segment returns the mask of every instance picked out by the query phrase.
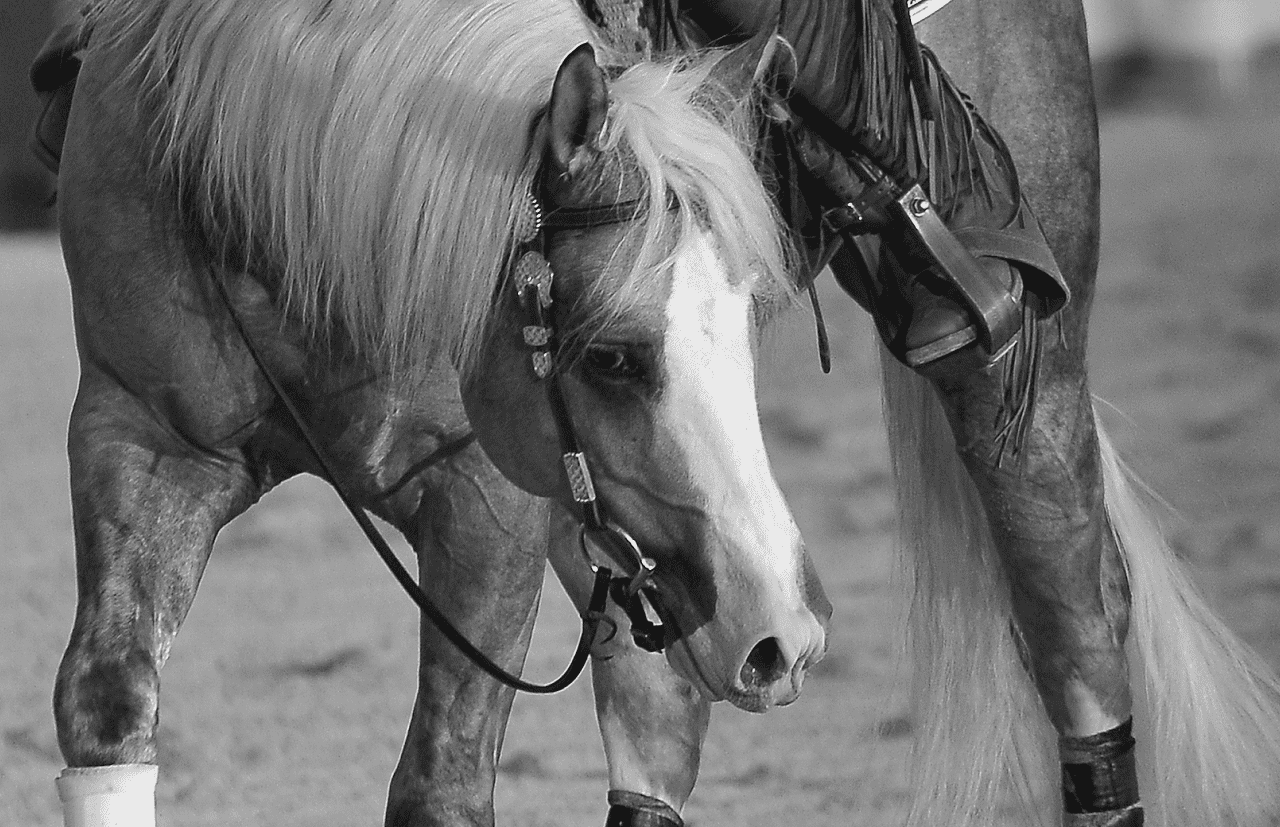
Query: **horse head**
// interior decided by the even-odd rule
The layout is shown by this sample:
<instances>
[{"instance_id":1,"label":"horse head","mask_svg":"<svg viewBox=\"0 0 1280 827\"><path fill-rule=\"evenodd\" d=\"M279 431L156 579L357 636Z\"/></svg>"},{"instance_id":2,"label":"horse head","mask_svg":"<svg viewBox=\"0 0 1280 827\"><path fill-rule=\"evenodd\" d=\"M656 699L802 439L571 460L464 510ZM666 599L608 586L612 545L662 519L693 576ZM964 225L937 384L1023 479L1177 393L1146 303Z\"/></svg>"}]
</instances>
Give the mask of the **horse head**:
<instances>
[{"instance_id":1,"label":"horse head","mask_svg":"<svg viewBox=\"0 0 1280 827\"><path fill-rule=\"evenodd\" d=\"M755 129L749 109L737 100L743 61L669 67L640 64L611 80L584 46L563 61L535 135L543 160L535 195L551 219L540 244L552 273L555 377L609 519L627 531L657 564L655 607L667 626L668 657L679 672L707 695L756 711L795 699L806 671L823 653L830 608L806 555L797 527L768 467L755 396L755 351L762 326L790 296L783 233L742 140ZM526 345L527 314L509 284L500 291L483 354L464 382L464 402L481 443L502 472L528 491L574 504L563 466L557 421ZM554 219L562 212L609 217L567 225Z\"/></svg>"}]
</instances>

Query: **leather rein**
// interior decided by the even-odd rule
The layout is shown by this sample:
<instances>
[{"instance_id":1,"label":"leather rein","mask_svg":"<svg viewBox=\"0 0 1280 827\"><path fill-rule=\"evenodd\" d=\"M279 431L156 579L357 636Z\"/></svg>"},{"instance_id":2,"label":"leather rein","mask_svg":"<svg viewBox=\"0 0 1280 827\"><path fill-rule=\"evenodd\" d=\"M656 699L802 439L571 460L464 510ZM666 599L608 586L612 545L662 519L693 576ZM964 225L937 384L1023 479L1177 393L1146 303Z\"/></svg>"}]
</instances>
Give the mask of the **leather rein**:
<instances>
[{"instance_id":1,"label":"leather rein","mask_svg":"<svg viewBox=\"0 0 1280 827\"><path fill-rule=\"evenodd\" d=\"M559 677L545 684L532 683L504 669L474 645L448 618L439 605L428 596L404 566L336 470L335 465L292 398L254 343L221 277L212 279L248 352L284 408L326 481L331 485L391 574L428 620L474 665L508 687L531 694L551 694L569 687L583 671L602 622L612 628L609 637L616 633L616 623L604 613L610 597L627 612L636 644L651 653L663 650L665 628L649 619L640 596L656 594L651 579L657 563L642 554L635 540L622 528L606 520L585 455L581 450L554 361L557 343L552 306L553 271L544 256L547 231L590 228L631 221L645 213L645 200L637 199L596 207L561 207L546 215L532 193L527 195L526 219L518 232L513 274L518 299L529 315L522 333L530 349L535 377L546 382L548 401L557 426L566 476L579 510L579 544L595 576L587 609L582 614L582 630L571 660ZM589 555L589 540L634 565L633 576L615 576L609 567L596 564ZM475 438L470 434L436 451L413 467L419 472L467 447Z\"/></svg>"}]
</instances>

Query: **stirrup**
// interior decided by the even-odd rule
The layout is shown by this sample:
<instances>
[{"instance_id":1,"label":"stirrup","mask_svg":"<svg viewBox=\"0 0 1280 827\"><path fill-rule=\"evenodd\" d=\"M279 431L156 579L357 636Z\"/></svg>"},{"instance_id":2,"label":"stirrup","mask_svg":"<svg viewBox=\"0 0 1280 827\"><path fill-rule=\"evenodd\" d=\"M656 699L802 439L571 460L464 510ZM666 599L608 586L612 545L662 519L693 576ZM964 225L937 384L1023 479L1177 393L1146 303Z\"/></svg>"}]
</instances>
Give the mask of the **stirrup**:
<instances>
[{"instance_id":1,"label":"stirrup","mask_svg":"<svg viewBox=\"0 0 1280 827\"><path fill-rule=\"evenodd\" d=\"M912 256L909 265L881 239L860 236L844 247L842 254L832 257L830 269L838 284L871 314L886 349L900 362L930 379L957 378L997 363L1022 340L1026 302L1041 300L1027 295L1020 268L1004 258L990 256L1004 266L994 268L1004 279L999 279L986 269L990 263L965 253L972 263L969 269L993 284L1002 283L1001 290L990 290L991 307L1004 316L994 327L994 334L986 339L973 311L948 278L938 272L937 265Z\"/></svg>"},{"instance_id":2,"label":"stirrup","mask_svg":"<svg viewBox=\"0 0 1280 827\"><path fill-rule=\"evenodd\" d=\"M978 342L993 359L1013 341L1021 327L1021 280L1017 278L1014 286L993 276L944 224L920 185L916 184L895 202L894 208L909 233L962 303L962 308L973 320L973 332ZM936 347L919 348L916 363L912 364L910 351L906 354L909 366L919 368L953 352L969 342L959 342L939 353Z\"/></svg>"}]
</instances>

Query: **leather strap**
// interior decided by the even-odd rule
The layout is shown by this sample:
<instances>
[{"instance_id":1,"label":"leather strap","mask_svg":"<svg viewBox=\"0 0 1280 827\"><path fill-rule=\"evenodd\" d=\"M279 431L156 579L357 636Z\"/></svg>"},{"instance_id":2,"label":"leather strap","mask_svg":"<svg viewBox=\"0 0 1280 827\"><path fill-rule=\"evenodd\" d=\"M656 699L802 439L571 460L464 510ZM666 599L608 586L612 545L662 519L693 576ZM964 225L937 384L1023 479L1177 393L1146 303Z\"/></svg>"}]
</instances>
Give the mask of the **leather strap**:
<instances>
[{"instance_id":1,"label":"leather strap","mask_svg":"<svg viewBox=\"0 0 1280 827\"><path fill-rule=\"evenodd\" d=\"M542 226L547 230L577 230L630 222L644 215L648 208L649 200L647 196L604 205L580 206L556 206L549 209L544 216ZM678 201L673 193L667 192L667 210L674 210L678 208Z\"/></svg>"}]
</instances>

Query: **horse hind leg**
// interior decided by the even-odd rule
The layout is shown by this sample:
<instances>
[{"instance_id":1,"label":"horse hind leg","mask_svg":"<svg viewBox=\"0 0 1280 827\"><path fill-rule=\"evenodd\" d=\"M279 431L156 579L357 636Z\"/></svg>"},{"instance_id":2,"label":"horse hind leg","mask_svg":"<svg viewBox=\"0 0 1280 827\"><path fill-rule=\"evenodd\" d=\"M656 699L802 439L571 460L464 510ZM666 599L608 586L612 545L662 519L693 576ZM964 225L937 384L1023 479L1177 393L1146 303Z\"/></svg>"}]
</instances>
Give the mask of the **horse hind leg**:
<instances>
[{"instance_id":1,"label":"horse hind leg","mask_svg":"<svg viewBox=\"0 0 1280 827\"><path fill-rule=\"evenodd\" d=\"M1081 360L1058 351L1045 363L1037 396L1016 451L1001 444L997 427L1005 403L1000 372L976 375L950 385L933 386L885 358L886 410L906 548L914 560L917 606L912 613L912 641L917 665L916 707L921 717L916 747L922 774L911 824L949 823L958 827L996 822L1001 801L990 793L1012 778L1033 824L1049 809L1039 779L1080 772L1080 767L1057 768L1056 740L1066 763L1102 769L1110 791L1068 809L1110 811L1104 824L1129 825L1139 818L1132 746L1123 730L1132 712L1124 643L1130 606L1124 564L1107 521L1096 433ZM1094 824L1099 814L1073 812L1067 823ZM1018 634L1000 633L1012 623Z\"/></svg>"},{"instance_id":2,"label":"horse hind leg","mask_svg":"<svg viewBox=\"0 0 1280 827\"><path fill-rule=\"evenodd\" d=\"M56 678L54 707L59 745L68 767L57 781L68 827L154 824L159 678L171 644L191 604L217 531L258 494L244 468L229 460L198 451L161 425L141 402L87 363L70 420L68 445L77 564L78 598L74 626Z\"/></svg>"},{"instance_id":3,"label":"horse hind leg","mask_svg":"<svg viewBox=\"0 0 1280 827\"><path fill-rule=\"evenodd\" d=\"M989 424L1003 416L990 377L943 391L963 460L986 511L991 534L1010 585L1011 607L1035 686L1059 737L1064 806L1069 824L1122 826L1141 824L1132 723L1132 698L1124 645L1129 631L1130 595L1124 564L1107 518L1099 450L1091 400L1081 371L1061 369L1042 375L1038 401L1018 445L1002 445Z\"/></svg>"}]
</instances>

